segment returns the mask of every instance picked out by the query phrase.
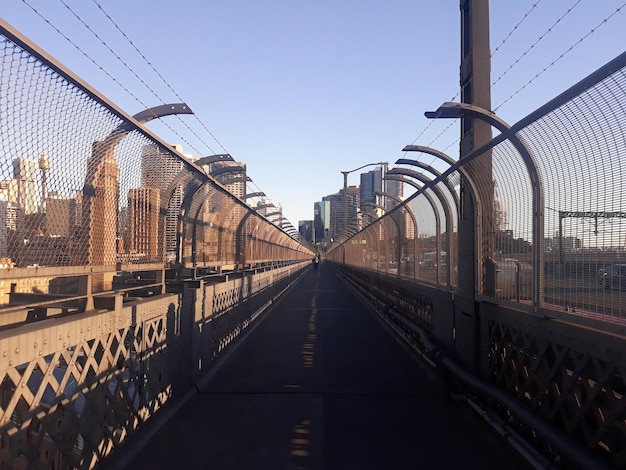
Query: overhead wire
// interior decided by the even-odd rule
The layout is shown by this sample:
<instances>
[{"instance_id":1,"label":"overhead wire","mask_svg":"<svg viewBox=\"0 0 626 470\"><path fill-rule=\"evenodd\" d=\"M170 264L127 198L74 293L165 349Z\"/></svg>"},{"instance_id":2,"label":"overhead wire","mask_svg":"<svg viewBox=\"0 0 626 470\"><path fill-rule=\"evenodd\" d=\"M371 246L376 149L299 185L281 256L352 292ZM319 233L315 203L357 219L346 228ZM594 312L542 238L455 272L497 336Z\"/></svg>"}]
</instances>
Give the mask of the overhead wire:
<instances>
[{"instance_id":1,"label":"overhead wire","mask_svg":"<svg viewBox=\"0 0 626 470\"><path fill-rule=\"evenodd\" d=\"M172 86L158 70L154 65L113 19L97 0L92 0L99 10L132 47L150 68L176 97L179 101L184 102L184 101ZM201 126L219 146L226 154L231 154L195 113L194 117ZM178 116L177 117L198 140L202 142L214 154L218 153L208 144ZM248 182L250 184L254 186L259 192L263 192L253 180Z\"/></svg>"},{"instance_id":2,"label":"overhead wire","mask_svg":"<svg viewBox=\"0 0 626 470\"><path fill-rule=\"evenodd\" d=\"M601 27L607 24L610 19L622 11L626 6L626 1L621 6L617 7L615 11L605 18L586 34L569 47L566 51L562 53L523 85L493 110L496 111L502 106L512 99L554 65L595 32Z\"/></svg>"},{"instance_id":3,"label":"overhead wire","mask_svg":"<svg viewBox=\"0 0 626 470\"><path fill-rule=\"evenodd\" d=\"M109 72L86 52L77 44L58 28L54 25L32 5L26 0L21 1L26 5L39 17L54 30L65 40L70 44L78 51L99 70L144 108L148 109L149 107L142 99L137 96L119 80ZM164 122L162 123L174 133L180 137L176 130L168 124Z\"/></svg>"},{"instance_id":4,"label":"overhead wire","mask_svg":"<svg viewBox=\"0 0 626 470\"><path fill-rule=\"evenodd\" d=\"M496 80L492 82L491 86L494 86L517 65L518 65L523 58L537 45L544 39L545 39L548 34L552 33L554 28L568 15L573 11L575 7L579 5L582 0L577 0L573 6L569 7L567 11L562 15L542 34L511 64L509 66Z\"/></svg>"},{"instance_id":5,"label":"overhead wire","mask_svg":"<svg viewBox=\"0 0 626 470\"><path fill-rule=\"evenodd\" d=\"M93 2L108 20L118 31L142 58L145 62L161 80L177 98L180 102L184 101L172 86L156 68L149 59L145 56L128 36L120 27L114 19L108 14L97 0L92 0ZM194 114L195 118L202 127L220 147L225 153L229 153L222 143L217 138L199 118L198 116ZM192 133L214 153L216 153L210 146L203 141L201 137L187 126ZM178 117L181 122L183 121Z\"/></svg>"},{"instance_id":6,"label":"overhead wire","mask_svg":"<svg viewBox=\"0 0 626 470\"><path fill-rule=\"evenodd\" d=\"M141 77L110 47L108 43L101 38L96 31L92 28L63 0L58 1L91 33L136 79L154 96L163 104L167 104L152 87ZM187 145L197 152L198 150L182 136L171 126L167 122L160 121L175 134ZM190 131L195 134L195 132L178 116L175 117ZM203 143L214 153L215 153L204 141ZM200 137L196 133L196 137Z\"/></svg>"},{"instance_id":7,"label":"overhead wire","mask_svg":"<svg viewBox=\"0 0 626 470\"><path fill-rule=\"evenodd\" d=\"M150 108L147 104L93 58L69 37L58 28L54 24L32 5L26 0L21 1L32 10L35 14L58 34L67 42L78 51L100 71L138 103L145 108ZM59 0L64 7L119 61L128 71L132 73L139 82L148 90L164 105L165 102L152 87L149 86L119 55L63 0ZM104 10L100 4L94 0L94 2L105 16L113 23L116 28L130 44L180 101L184 101L180 96L158 71L154 66ZM194 151L200 153L194 146L190 143L175 129L169 124L161 120L160 122L169 129ZM195 114L194 116L204 129L218 144L225 153L229 153L223 145ZM177 116L176 116L194 136L208 148L213 154L217 154L199 135ZM251 181L259 191L261 191L259 187Z\"/></svg>"},{"instance_id":8,"label":"overhead wire","mask_svg":"<svg viewBox=\"0 0 626 470\"><path fill-rule=\"evenodd\" d=\"M591 35L604 25L614 16L622 11L626 6L625 2L582 37L554 60L540 71L500 104L496 106L493 110L495 112L521 92ZM500 82L530 51L550 33L552 33L554 29L566 16L570 14L573 10L582 0L576 0L574 4L570 7L542 34L490 85L493 86ZM491 55L493 57L510 38L523 22L527 20L530 14L539 4L541 0L536 1L538 2L533 3L528 11L523 15L521 19L502 40ZM453 122L444 128L438 135L434 137L429 145L431 145L439 139L455 123ZM413 144L434 124L432 120L421 133L414 139ZM446 147L446 149L460 141L460 138L458 138ZM462 90L459 91L452 100L453 101L458 97Z\"/></svg>"},{"instance_id":9,"label":"overhead wire","mask_svg":"<svg viewBox=\"0 0 626 470\"><path fill-rule=\"evenodd\" d=\"M508 40L517 30L521 25L530 15L535 8L537 8L541 1L542 0L537 0L531 7L522 17L520 20L502 40L499 45L495 48L491 54L492 58Z\"/></svg>"},{"instance_id":10,"label":"overhead wire","mask_svg":"<svg viewBox=\"0 0 626 470\"><path fill-rule=\"evenodd\" d=\"M521 19L517 23L501 41L491 54L491 58L505 45L512 35L516 32L523 22L527 20L533 10L537 8L541 1L542 0L538 0L532 4L529 10L525 12ZM444 129L429 142L428 146L431 146L455 124L454 122L450 122ZM412 142L413 145L433 126L435 121L431 119L425 127ZM460 142L460 137L458 137L441 151L444 152L454 145ZM454 102L461 94L464 88L461 88L452 98L450 101ZM471 80L463 85L461 86L466 87L471 84ZM434 156L429 164L432 165L435 160L438 160Z\"/></svg>"}]
</instances>

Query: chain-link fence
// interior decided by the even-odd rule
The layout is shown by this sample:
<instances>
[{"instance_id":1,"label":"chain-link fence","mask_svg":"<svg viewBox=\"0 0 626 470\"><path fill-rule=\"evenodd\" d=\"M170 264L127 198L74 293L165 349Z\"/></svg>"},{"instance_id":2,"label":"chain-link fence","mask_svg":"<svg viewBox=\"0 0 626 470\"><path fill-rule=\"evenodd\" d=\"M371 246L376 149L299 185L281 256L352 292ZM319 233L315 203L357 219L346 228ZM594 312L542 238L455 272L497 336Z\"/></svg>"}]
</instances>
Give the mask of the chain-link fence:
<instances>
[{"instance_id":1,"label":"chain-link fence","mask_svg":"<svg viewBox=\"0 0 626 470\"><path fill-rule=\"evenodd\" d=\"M597 468L606 464L619 468L625 466L626 419L623 405L626 309L626 214L624 203L626 140L626 52L511 127L490 112L467 105L445 103L434 116L483 119L500 131L491 142L456 161L450 161L438 174L426 171L418 173L402 167L388 171L417 190L406 202L359 230L347 234L325 255L385 306L381 313L436 362L447 354L464 367L438 363L461 383L464 394L484 403L487 409L521 434L546 462L557 461L566 467ZM406 150L431 157L433 150L411 145ZM416 166L416 162L403 159L397 163Z\"/></svg>"},{"instance_id":2,"label":"chain-link fence","mask_svg":"<svg viewBox=\"0 0 626 470\"><path fill-rule=\"evenodd\" d=\"M476 286L470 286L478 297L496 298L500 302L515 302L536 313L539 308L621 324L626 318L626 213L624 202L626 140L624 134L626 75L623 55L587 79L513 126L503 124L497 137L479 154L473 154L448 167L443 175L411 170L403 166L392 169L387 173L416 188L416 194L395 209L335 246L326 256L341 262L394 275L400 275L454 290L459 282L459 253L475 252ZM475 227L474 240L458 240L458 225L466 220ZM474 214L461 214L461 190L472 195Z\"/></svg>"},{"instance_id":3,"label":"chain-link fence","mask_svg":"<svg viewBox=\"0 0 626 470\"><path fill-rule=\"evenodd\" d=\"M200 380L215 360L301 271L313 256L308 248L246 204L246 167L219 156L194 161L141 126L151 119L190 111L185 105L161 105L133 116L125 114L0 20L0 345L0 468L93 468L139 430L164 405L181 399L195 381ZM173 276L170 292L165 294L166 276ZM216 275L203 288L201 278Z\"/></svg>"},{"instance_id":4,"label":"chain-link fence","mask_svg":"<svg viewBox=\"0 0 626 470\"><path fill-rule=\"evenodd\" d=\"M198 165L178 147L164 142L141 124L170 114L189 113L189 108L181 105L162 105L130 117L3 23L0 38L2 59L0 70L0 305L11 303L11 294L80 294L75 276L86 269L100 274L91 276L91 292L102 292L114 288L116 272L156 269L170 266L219 272L254 265L311 258L311 252L283 230L254 211L245 203L247 174L244 166L229 161L201 159Z\"/></svg>"}]
</instances>

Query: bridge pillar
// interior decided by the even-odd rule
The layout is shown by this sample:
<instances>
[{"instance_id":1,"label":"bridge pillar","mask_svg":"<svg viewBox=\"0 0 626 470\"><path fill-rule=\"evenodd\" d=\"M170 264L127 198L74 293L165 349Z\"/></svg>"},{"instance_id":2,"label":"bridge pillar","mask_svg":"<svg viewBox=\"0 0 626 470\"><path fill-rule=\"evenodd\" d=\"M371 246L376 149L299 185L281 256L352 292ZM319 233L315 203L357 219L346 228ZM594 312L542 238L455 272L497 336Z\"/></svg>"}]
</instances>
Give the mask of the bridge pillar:
<instances>
[{"instance_id":1,"label":"bridge pillar","mask_svg":"<svg viewBox=\"0 0 626 470\"><path fill-rule=\"evenodd\" d=\"M482 261L491 258L493 243L489 238L483 239L486 226L492 222L493 187L491 154L487 153L469 164L468 172L474 181L478 181L478 193L474 194L469 188L467 181L462 177L458 244L465 248L459 252L458 267L458 295L455 302L455 332L457 357L470 369L476 371L481 368L479 347L480 341L480 318L475 295L482 290L482 284L485 280L482 275ZM460 73L461 101L491 110L490 77L491 62L489 44L489 0L460 0L461 20L461 60ZM491 140L492 133L490 124L473 118L462 118L461 125L460 159Z\"/></svg>"}]
</instances>

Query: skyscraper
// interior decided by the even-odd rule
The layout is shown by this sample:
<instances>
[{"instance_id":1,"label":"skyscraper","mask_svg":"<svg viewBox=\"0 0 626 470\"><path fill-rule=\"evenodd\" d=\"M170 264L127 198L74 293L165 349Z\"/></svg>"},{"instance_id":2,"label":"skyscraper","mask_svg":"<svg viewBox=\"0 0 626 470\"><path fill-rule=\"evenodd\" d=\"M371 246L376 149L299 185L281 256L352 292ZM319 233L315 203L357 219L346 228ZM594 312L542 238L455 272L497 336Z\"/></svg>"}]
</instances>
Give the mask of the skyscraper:
<instances>
[{"instance_id":1,"label":"skyscraper","mask_svg":"<svg viewBox=\"0 0 626 470\"><path fill-rule=\"evenodd\" d=\"M370 213L375 212L375 209L371 204L377 205L378 197L374 194L383 192L382 167L378 167L374 170L360 174L360 186L359 188L360 204L359 208L361 212Z\"/></svg>"},{"instance_id":2,"label":"skyscraper","mask_svg":"<svg viewBox=\"0 0 626 470\"><path fill-rule=\"evenodd\" d=\"M0 258L10 257L9 248L9 235L16 232L17 226L17 205L2 198L2 194L0 191Z\"/></svg>"},{"instance_id":3,"label":"skyscraper","mask_svg":"<svg viewBox=\"0 0 626 470\"><path fill-rule=\"evenodd\" d=\"M299 220L298 223L299 233L303 239L309 242L318 242L314 239L313 222L312 220Z\"/></svg>"},{"instance_id":4,"label":"skyscraper","mask_svg":"<svg viewBox=\"0 0 626 470\"><path fill-rule=\"evenodd\" d=\"M246 191L247 172L245 163L225 160L212 163L209 166L209 174L212 176L232 194L242 199L245 197Z\"/></svg>"},{"instance_id":5,"label":"skyscraper","mask_svg":"<svg viewBox=\"0 0 626 470\"><path fill-rule=\"evenodd\" d=\"M26 158L13 159L13 166L14 178L17 182L17 201L19 209L26 215L32 214L38 212L38 205L37 201L38 197L37 174L39 166L37 160Z\"/></svg>"},{"instance_id":6,"label":"skyscraper","mask_svg":"<svg viewBox=\"0 0 626 470\"><path fill-rule=\"evenodd\" d=\"M174 181L184 167L184 161L172 153L152 145L147 145L142 148L141 161L141 187L156 188L160 190L160 202L167 211L165 223L165 249L167 254L171 256L176 252L178 223L178 217L184 194L184 188L182 182L178 183ZM174 145L176 150L182 153L182 146Z\"/></svg>"},{"instance_id":7,"label":"skyscraper","mask_svg":"<svg viewBox=\"0 0 626 470\"><path fill-rule=\"evenodd\" d=\"M70 237L75 223L76 206L77 202L72 198L57 197L48 197L45 202L46 212L46 231L49 236L54 237Z\"/></svg>"},{"instance_id":8,"label":"skyscraper","mask_svg":"<svg viewBox=\"0 0 626 470\"><path fill-rule=\"evenodd\" d=\"M97 141L92 144L92 153L87 162L87 172L83 194L83 208L81 215L83 224L83 231L79 245L79 254L80 264L87 265L114 265L116 261L116 244L118 217L119 185L119 169L115 158L114 147L111 143L106 141Z\"/></svg>"},{"instance_id":9,"label":"skyscraper","mask_svg":"<svg viewBox=\"0 0 626 470\"><path fill-rule=\"evenodd\" d=\"M160 190L157 188L143 187L129 190L128 198L129 208L129 248L131 253L143 255L145 260L156 260L159 253L159 214L161 205L160 198Z\"/></svg>"}]
</instances>

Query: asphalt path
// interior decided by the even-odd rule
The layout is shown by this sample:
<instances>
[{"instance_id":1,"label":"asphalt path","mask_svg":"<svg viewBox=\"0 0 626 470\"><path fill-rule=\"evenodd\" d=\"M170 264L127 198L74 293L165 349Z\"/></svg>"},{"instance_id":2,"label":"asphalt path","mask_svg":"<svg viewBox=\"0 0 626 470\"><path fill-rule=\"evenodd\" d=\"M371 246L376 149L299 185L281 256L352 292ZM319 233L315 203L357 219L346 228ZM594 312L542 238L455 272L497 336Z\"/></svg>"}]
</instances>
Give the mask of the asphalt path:
<instances>
[{"instance_id":1,"label":"asphalt path","mask_svg":"<svg viewBox=\"0 0 626 470\"><path fill-rule=\"evenodd\" d=\"M218 469L477 469L527 468L517 455L479 418L463 405L448 399L440 379L430 368L408 353L345 286L329 265L322 263L319 269L310 268L300 281L265 315L255 329L230 355L203 390L164 427L155 436L127 468Z\"/></svg>"}]
</instances>

